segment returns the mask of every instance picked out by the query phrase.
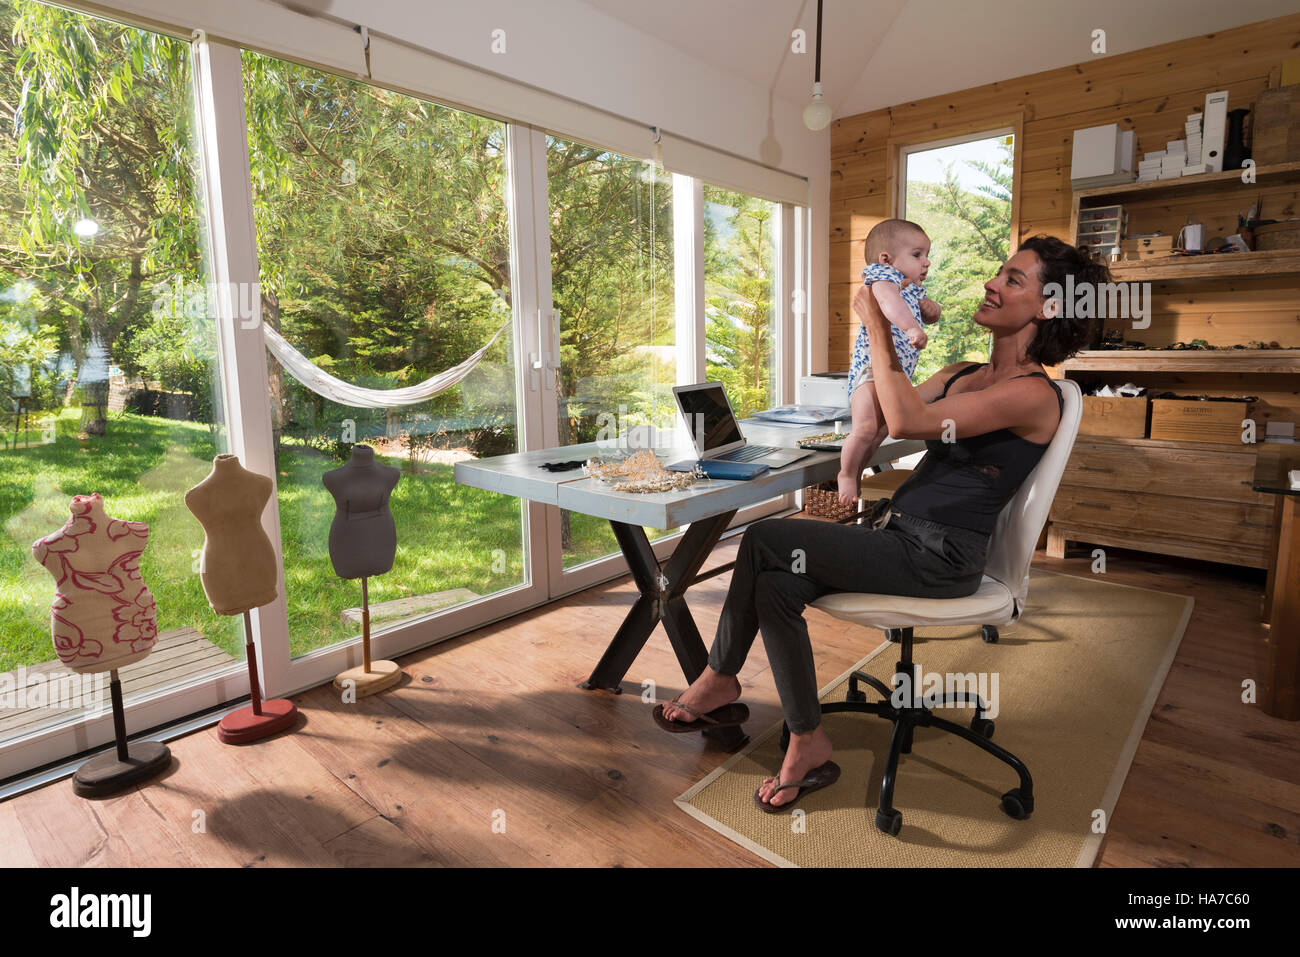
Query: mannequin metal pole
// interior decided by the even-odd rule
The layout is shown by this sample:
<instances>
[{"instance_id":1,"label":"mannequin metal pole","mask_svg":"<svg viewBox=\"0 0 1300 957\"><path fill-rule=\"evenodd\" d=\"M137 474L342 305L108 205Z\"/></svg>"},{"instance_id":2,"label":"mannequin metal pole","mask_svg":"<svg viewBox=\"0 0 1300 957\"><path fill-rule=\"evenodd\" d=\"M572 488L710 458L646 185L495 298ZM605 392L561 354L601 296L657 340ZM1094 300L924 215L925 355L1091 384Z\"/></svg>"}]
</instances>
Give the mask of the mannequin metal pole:
<instances>
[{"instance_id":1,"label":"mannequin metal pole","mask_svg":"<svg viewBox=\"0 0 1300 957\"><path fill-rule=\"evenodd\" d=\"M113 715L113 722L118 760L124 763L128 760L128 754L123 702L120 682L117 669L110 669L110 692Z\"/></svg>"},{"instance_id":2,"label":"mannequin metal pole","mask_svg":"<svg viewBox=\"0 0 1300 957\"><path fill-rule=\"evenodd\" d=\"M255 715L262 715L262 704L257 669L256 649L253 642L250 612L246 610L243 615L246 639L246 655L249 671L249 687L252 710Z\"/></svg>"},{"instance_id":3,"label":"mannequin metal pole","mask_svg":"<svg viewBox=\"0 0 1300 957\"><path fill-rule=\"evenodd\" d=\"M362 576L362 597L363 603L362 607L363 643L363 667L365 672L371 672L370 627L368 603L368 592L367 577Z\"/></svg>"}]
</instances>

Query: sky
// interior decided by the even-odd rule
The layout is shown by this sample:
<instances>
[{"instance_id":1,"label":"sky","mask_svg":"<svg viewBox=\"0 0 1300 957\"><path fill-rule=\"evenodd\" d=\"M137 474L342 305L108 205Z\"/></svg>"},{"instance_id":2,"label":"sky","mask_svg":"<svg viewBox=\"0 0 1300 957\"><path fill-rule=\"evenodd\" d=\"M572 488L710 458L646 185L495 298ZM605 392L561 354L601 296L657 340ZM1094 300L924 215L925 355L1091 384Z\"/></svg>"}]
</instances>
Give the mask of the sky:
<instances>
[{"instance_id":1,"label":"sky","mask_svg":"<svg viewBox=\"0 0 1300 957\"><path fill-rule=\"evenodd\" d=\"M981 173L968 167L964 160L978 160L995 165L1002 159L998 147L1000 136L907 155L907 175L909 181L919 181L933 183L943 182L945 164L952 163L959 182L964 187L971 190L980 185L987 185L989 180Z\"/></svg>"}]
</instances>

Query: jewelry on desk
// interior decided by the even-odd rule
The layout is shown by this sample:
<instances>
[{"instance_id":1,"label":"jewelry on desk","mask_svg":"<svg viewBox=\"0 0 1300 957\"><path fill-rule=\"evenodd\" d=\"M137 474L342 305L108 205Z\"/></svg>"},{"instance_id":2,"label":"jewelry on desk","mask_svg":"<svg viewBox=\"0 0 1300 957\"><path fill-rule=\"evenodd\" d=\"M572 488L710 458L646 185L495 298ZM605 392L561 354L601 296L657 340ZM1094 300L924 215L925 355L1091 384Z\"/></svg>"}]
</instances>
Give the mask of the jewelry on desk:
<instances>
[{"instance_id":1,"label":"jewelry on desk","mask_svg":"<svg viewBox=\"0 0 1300 957\"><path fill-rule=\"evenodd\" d=\"M640 450L622 459L608 460L592 457L583 468L588 476L608 485L615 491L638 493L649 493L689 489L697 481L710 481L698 465L690 472L674 472L664 469L652 450Z\"/></svg>"}]
</instances>

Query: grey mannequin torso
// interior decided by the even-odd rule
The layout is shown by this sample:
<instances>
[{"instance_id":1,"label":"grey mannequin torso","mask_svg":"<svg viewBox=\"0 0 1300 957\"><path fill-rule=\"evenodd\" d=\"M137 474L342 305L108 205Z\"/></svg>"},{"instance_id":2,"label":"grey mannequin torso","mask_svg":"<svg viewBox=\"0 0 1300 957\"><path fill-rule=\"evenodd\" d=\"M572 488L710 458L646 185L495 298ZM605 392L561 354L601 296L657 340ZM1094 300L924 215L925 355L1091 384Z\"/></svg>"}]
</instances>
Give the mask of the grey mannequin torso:
<instances>
[{"instance_id":1,"label":"grey mannequin torso","mask_svg":"<svg viewBox=\"0 0 1300 957\"><path fill-rule=\"evenodd\" d=\"M245 469L234 455L218 455L212 472L203 482L186 492L185 503L204 528L206 534L201 563L201 581L214 612L224 615L235 615L276 600L277 571L274 549L261 524L261 515L272 493L272 479Z\"/></svg>"},{"instance_id":2,"label":"grey mannequin torso","mask_svg":"<svg viewBox=\"0 0 1300 957\"><path fill-rule=\"evenodd\" d=\"M389 507L389 498L400 477L400 470L376 462L371 447L358 445L353 448L352 458L347 464L322 475L323 483L336 502L336 513L330 528L329 549L334 572L341 578L352 579L383 574L391 569L395 559L396 541L395 521Z\"/></svg>"}]
</instances>

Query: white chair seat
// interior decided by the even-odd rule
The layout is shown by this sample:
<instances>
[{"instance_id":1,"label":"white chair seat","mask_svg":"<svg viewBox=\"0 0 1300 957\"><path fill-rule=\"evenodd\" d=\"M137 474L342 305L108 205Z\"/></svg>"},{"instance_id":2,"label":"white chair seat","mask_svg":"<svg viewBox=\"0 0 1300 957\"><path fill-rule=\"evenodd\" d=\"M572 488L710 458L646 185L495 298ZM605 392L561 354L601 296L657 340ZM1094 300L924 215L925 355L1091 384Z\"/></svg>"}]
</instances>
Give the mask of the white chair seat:
<instances>
[{"instance_id":1,"label":"white chair seat","mask_svg":"<svg viewBox=\"0 0 1300 957\"><path fill-rule=\"evenodd\" d=\"M985 575L977 591L968 597L933 599L869 593L841 592L827 594L809 604L835 617L878 629L971 624L996 626L1012 622L1015 618L1015 597L1006 586Z\"/></svg>"}]
</instances>

